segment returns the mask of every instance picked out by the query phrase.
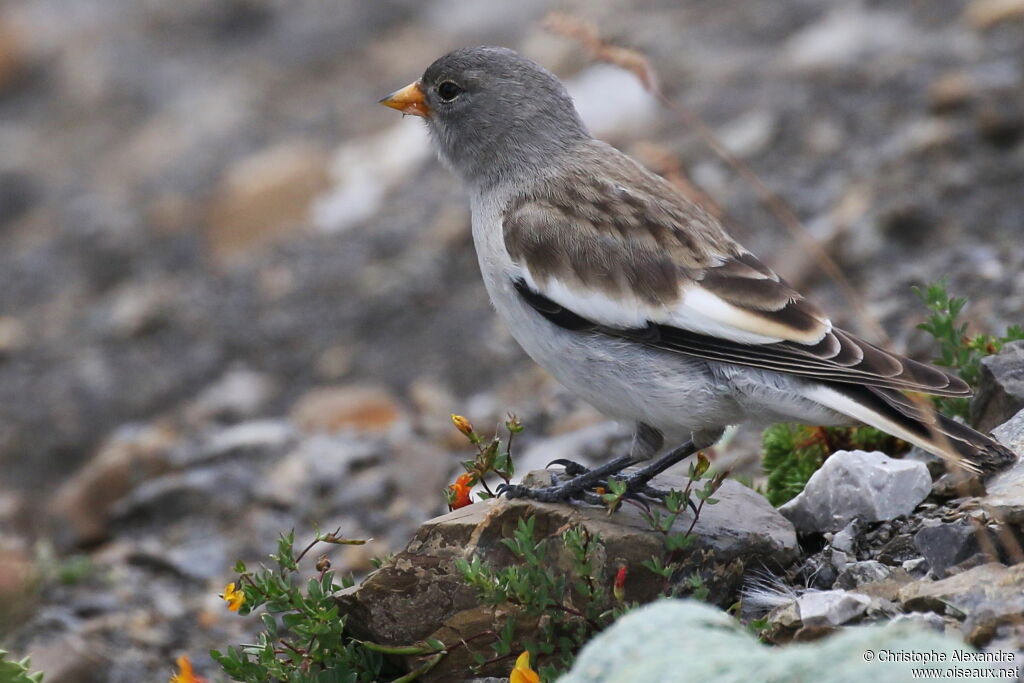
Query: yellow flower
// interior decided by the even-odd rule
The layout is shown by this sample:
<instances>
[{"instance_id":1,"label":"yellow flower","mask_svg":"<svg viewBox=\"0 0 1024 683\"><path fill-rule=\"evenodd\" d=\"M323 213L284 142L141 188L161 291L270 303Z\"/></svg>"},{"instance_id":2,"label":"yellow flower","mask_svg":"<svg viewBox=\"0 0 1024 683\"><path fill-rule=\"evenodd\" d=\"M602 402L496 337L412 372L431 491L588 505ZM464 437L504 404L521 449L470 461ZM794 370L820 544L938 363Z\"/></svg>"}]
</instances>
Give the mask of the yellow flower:
<instances>
[{"instance_id":1,"label":"yellow flower","mask_svg":"<svg viewBox=\"0 0 1024 683\"><path fill-rule=\"evenodd\" d=\"M463 434L468 437L472 437L474 433L474 428L468 419L463 416L456 414L451 414L451 420L457 429Z\"/></svg>"},{"instance_id":2,"label":"yellow flower","mask_svg":"<svg viewBox=\"0 0 1024 683\"><path fill-rule=\"evenodd\" d=\"M232 582L225 586L224 592L220 596L228 605L229 610L237 612L245 602L245 597L243 592L236 588L236 584Z\"/></svg>"},{"instance_id":3,"label":"yellow flower","mask_svg":"<svg viewBox=\"0 0 1024 683\"><path fill-rule=\"evenodd\" d=\"M179 672L175 674L170 678L169 683L207 683L206 679L195 675L192 668L191 662L187 656L183 655L177 658L176 662Z\"/></svg>"},{"instance_id":4,"label":"yellow flower","mask_svg":"<svg viewBox=\"0 0 1024 683\"><path fill-rule=\"evenodd\" d=\"M509 683L540 683L540 678L538 674L530 668L530 658L529 651L524 651L517 659L514 667L510 674Z\"/></svg>"}]
</instances>

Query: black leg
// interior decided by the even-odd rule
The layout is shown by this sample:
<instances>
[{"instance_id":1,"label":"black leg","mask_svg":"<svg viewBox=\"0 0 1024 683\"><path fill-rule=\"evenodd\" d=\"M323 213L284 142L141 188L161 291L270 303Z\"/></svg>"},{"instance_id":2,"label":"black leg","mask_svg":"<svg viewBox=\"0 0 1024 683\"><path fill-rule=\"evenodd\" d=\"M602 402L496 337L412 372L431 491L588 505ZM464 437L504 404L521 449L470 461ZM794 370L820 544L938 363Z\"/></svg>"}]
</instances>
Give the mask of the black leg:
<instances>
[{"instance_id":1,"label":"black leg","mask_svg":"<svg viewBox=\"0 0 1024 683\"><path fill-rule=\"evenodd\" d=\"M626 477L627 490L631 492L642 492L647 488L647 484L651 479L699 450L692 440L688 441L647 465Z\"/></svg>"}]
</instances>

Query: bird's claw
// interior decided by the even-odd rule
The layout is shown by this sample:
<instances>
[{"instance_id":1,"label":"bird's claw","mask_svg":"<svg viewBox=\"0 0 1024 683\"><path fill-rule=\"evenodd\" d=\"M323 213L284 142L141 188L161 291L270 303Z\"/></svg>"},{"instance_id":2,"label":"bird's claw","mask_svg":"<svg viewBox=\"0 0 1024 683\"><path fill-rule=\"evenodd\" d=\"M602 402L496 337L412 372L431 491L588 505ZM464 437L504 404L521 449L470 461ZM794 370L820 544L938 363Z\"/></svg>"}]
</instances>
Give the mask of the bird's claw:
<instances>
[{"instance_id":1,"label":"bird's claw","mask_svg":"<svg viewBox=\"0 0 1024 683\"><path fill-rule=\"evenodd\" d=\"M547 469L555 465L561 465L565 474L571 477L582 475L588 473L590 469L574 461L568 459L561 458L550 461L546 466Z\"/></svg>"},{"instance_id":2,"label":"bird's claw","mask_svg":"<svg viewBox=\"0 0 1024 683\"><path fill-rule=\"evenodd\" d=\"M507 498L512 499L529 497L529 492L533 490L528 487L518 484L502 483L496 487L495 492L498 497L503 495Z\"/></svg>"}]
</instances>

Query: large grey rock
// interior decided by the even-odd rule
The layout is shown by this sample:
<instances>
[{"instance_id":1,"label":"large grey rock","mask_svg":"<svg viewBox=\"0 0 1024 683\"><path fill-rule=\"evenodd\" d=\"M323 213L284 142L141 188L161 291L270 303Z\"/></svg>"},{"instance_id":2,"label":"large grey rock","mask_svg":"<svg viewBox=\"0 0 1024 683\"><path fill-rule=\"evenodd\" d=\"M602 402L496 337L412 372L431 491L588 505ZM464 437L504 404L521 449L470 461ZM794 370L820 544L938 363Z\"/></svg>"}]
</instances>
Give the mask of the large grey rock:
<instances>
[{"instance_id":1,"label":"large grey rock","mask_svg":"<svg viewBox=\"0 0 1024 683\"><path fill-rule=\"evenodd\" d=\"M931 479L925 464L892 459L881 452L839 451L830 456L819 470L813 474L802 493L778 509L799 531L808 532L838 531L855 519L865 522L890 520L910 513L931 491Z\"/></svg>"},{"instance_id":2,"label":"large grey rock","mask_svg":"<svg viewBox=\"0 0 1024 683\"><path fill-rule=\"evenodd\" d=\"M992 434L998 441L1012 450L1018 455L1018 462L1011 468L994 476L986 485L987 494L982 500L982 505L996 518L1009 523L1018 524L1024 521L1024 461L1020 460L1024 452L1024 409L1007 422L993 430Z\"/></svg>"},{"instance_id":3,"label":"large grey rock","mask_svg":"<svg viewBox=\"0 0 1024 683\"><path fill-rule=\"evenodd\" d=\"M644 602L655 599L665 587L662 579L641 565L653 557L664 558L664 538L653 530L637 508L628 504L610 516L602 507L539 503L526 500L489 499L424 522L404 551L341 598L342 609L351 616L347 623L363 637L387 644L407 644L432 636L448 641L501 626L491 606L478 604L475 590L466 583L454 566L457 559L477 556L497 569L518 562L502 541L510 537L521 519L535 518L535 540L552 539L547 545L552 568L572 566L559 536L570 527L581 526L602 545L595 555L593 576L610 586L620 565L627 566L626 600ZM715 495L718 504L705 505L693 530L694 539L683 555L680 576L699 575L709 591L709 600L724 605L734 603L747 571L765 566L784 566L796 558L798 547L794 527L761 496L738 482L726 481ZM447 657L425 680L448 680L463 666L472 665L469 653L460 650ZM660 487L683 488L685 479L664 474L653 482ZM692 513L687 511L675 522L674 531L685 532L692 522ZM524 479L543 481L551 473L541 472Z\"/></svg>"},{"instance_id":4,"label":"large grey rock","mask_svg":"<svg viewBox=\"0 0 1024 683\"><path fill-rule=\"evenodd\" d=\"M559 683L666 682L707 683L736 683L752 681L815 681L819 683L850 683L870 680L874 683L902 683L912 679L912 669L922 668L921 662L875 661L865 654L882 651L943 652L949 661L955 652L966 649L962 642L909 625L850 629L813 644L773 648L762 645L743 627L726 614L707 605L693 601L663 600L630 612L584 647L570 672L559 679ZM992 664L967 664L957 666L979 669Z\"/></svg>"},{"instance_id":5,"label":"large grey rock","mask_svg":"<svg viewBox=\"0 0 1024 683\"><path fill-rule=\"evenodd\" d=\"M1017 341L1006 344L997 354L983 358L981 362L981 376L977 392L971 404L971 423L981 431L986 433L1007 420L1015 414L1024 409L1024 341Z\"/></svg>"},{"instance_id":6,"label":"large grey rock","mask_svg":"<svg viewBox=\"0 0 1024 683\"><path fill-rule=\"evenodd\" d=\"M800 596L797 600L797 606L800 618L804 626L839 626L863 614L872 600L868 596L841 590L830 590L828 591L811 591Z\"/></svg>"}]
</instances>

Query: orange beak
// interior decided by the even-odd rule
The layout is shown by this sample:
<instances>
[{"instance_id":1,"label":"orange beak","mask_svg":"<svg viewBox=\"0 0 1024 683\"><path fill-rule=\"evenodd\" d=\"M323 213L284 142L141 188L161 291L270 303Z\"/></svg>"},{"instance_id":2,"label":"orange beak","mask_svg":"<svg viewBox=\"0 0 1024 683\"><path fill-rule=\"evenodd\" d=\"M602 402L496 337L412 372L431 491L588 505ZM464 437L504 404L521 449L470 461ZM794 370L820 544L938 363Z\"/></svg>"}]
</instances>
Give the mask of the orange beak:
<instances>
[{"instance_id":1,"label":"orange beak","mask_svg":"<svg viewBox=\"0 0 1024 683\"><path fill-rule=\"evenodd\" d=\"M395 92L380 100L379 103L406 114L423 117L429 117L431 111L425 100L424 94L419 80Z\"/></svg>"}]
</instances>

